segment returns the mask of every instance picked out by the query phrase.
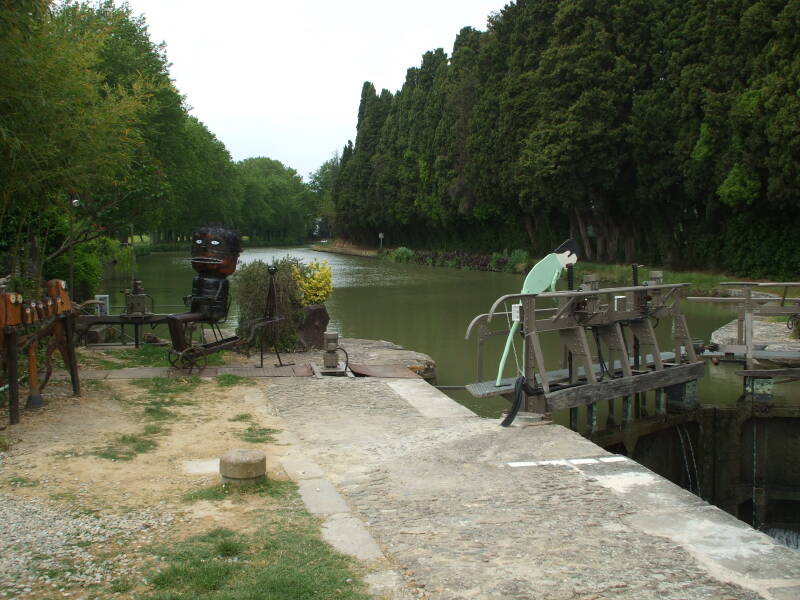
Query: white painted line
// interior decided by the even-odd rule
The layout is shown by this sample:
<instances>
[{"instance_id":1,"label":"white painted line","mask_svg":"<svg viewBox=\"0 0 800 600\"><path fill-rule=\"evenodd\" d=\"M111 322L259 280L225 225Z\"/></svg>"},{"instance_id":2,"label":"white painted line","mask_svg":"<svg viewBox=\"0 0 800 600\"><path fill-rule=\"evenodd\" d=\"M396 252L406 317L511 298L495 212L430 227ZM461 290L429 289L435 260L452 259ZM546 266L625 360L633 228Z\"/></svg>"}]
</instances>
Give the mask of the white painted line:
<instances>
[{"instance_id":1,"label":"white painted line","mask_svg":"<svg viewBox=\"0 0 800 600\"><path fill-rule=\"evenodd\" d=\"M610 457L606 457L598 459L602 462L607 463L624 462L628 461L628 458L623 456L614 456Z\"/></svg>"},{"instance_id":2,"label":"white painted line","mask_svg":"<svg viewBox=\"0 0 800 600\"><path fill-rule=\"evenodd\" d=\"M599 462L612 463L629 461L626 457L620 456L614 456L610 457L605 457L597 459L593 458L553 459L555 460L531 461L515 461L506 463L509 467L516 468L521 467L544 466L555 465L564 466L577 465L596 464Z\"/></svg>"}]
</instances>

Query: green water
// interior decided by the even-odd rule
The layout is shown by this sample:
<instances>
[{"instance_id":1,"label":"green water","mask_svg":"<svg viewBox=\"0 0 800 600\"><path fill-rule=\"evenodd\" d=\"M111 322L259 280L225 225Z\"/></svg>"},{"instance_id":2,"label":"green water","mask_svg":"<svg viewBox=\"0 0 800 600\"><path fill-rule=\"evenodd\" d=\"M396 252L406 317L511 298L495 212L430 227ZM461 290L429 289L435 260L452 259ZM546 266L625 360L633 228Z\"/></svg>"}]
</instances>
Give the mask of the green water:
<instances>
[{"instance_id":1,"label":"green water","mask_svg":"<svg viewBox=\"0 0 800 600\"><path fill-rule=\"evenodd\" d=\"M438 385L462 385L476 381L475 358L476 340L464 340L467 326L476 315L486 312L500 295L518 292L523 281L520 275L471 271L393 263L379 259L320 253L304 248L247 249L240 258L241 264L256 260L269 261L290 254L306 260L328 260L333 270L334 292L326 303L331 319L329 330L336 330L344 337L387 340L431 356L437 363ZM157 253L138 259L136 274L154 300L156 312L178 312L183 310L181 298L190 292L193 273L187 253ZM713 366L709 363L700 387L701 402L709 404L734 404L741 391L741 380L732 373L739 367L732 365ZM693 338L708 340L712 331L736 317L730 310L720 305L683 303ZM495 416L508 405L503 399L476 400L464 391L447 392L480 414ZM106 293L113 294L112 303L118 313L123 302L122 289L129 286L129 280L110 276L106 282ZM492 378L492 365L496 365L505 336L498 336L487 345L484 378ZM556 335L544 336L544 351L551 368L559 368ZM663 350L670 350L668 320L656 328ZM514 361L510 360L508 377L515 371Z\"/></svg>"}]
</instances>

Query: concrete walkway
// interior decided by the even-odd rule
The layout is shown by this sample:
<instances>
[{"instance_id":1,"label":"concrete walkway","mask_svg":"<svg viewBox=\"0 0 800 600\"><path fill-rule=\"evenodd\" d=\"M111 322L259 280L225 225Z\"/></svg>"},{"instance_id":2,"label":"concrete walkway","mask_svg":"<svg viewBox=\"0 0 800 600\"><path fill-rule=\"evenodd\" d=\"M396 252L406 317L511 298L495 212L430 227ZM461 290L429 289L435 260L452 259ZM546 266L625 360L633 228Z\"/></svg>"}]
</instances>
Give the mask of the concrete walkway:
<instances>
[{"instance_id":1,"label":"concrete walkway","mask_svg":"<svg viewBox=\"0 0 800 600\"><path fill-rule=\"evenodd\" d=\"M265 380L267 410L280 417L285 427L283 442L289 445L283 464L289 475L297 480L308 509L324 518L323 535L338 547L366 563L373 593L390 598L599 600L604 599L713 600L752 599L795 600L800 597L800 553L777 545L771 539L626 458L609 454L566 428L544 424L502 429L496 421L481 419L421 380L277 378Z\"/></svg>"}]
</instances>

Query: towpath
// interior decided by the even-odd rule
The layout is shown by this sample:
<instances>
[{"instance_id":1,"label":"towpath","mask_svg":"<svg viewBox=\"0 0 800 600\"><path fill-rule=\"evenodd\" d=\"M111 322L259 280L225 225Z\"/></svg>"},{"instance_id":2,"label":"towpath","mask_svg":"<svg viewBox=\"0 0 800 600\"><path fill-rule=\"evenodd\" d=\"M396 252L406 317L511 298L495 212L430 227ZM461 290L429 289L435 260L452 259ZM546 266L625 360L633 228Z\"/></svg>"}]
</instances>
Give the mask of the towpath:
<instances>
[{"instance_id":1,"label":"towpath","mask_svg":"<svg viewBox=\"0 0 800 600\"><path fill-rule=\"evenodd\" d=\"M562 426L541 424L502 429L495 420L481 419L423 381L367 378L277 378L264 380L266 408L283 421L286 453L281 462L289 475L297 480L308 509L324 518L323 533L333 544L367 563L372 592L389 598L484 599L576 599L741 600L759 598L787 600L800 598L800 553L784 548L750 527L624 457L612 455Z\"/></svg>"}]
</instances>

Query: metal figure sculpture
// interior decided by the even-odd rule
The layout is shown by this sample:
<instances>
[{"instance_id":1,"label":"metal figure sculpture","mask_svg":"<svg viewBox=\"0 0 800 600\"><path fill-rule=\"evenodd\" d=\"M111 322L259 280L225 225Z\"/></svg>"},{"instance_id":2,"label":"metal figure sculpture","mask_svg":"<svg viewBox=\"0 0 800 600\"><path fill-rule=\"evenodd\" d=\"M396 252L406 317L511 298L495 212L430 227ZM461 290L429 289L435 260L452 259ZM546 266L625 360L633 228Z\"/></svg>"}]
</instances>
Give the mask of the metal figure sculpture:
<instances>
[{"instance_id":1,"label":"metal figure sculpture","mask_svg":"<svg viewBox=\"0 0 800 600\"><path fill-rule=\"evenodd\" d=\"M567 265L574 264L578 261L578 248L576 243L573 239L569 239L539 261L531 270L526 277L521 292L523 294L539 294L549 289L554 292L558 278ZM514 319L506 341L503 354L498 367L498 371L495 385L499 387L502 381L504 367L514 339L520 328L520 319Z\"/></svg>"},{"instance_id":2,"label":"metal figure sculpture","mask_svg":"<svg viewBox=\"0 0 800 600\"><path fill-rule=\"evenodd\" d=\"M78 308L73 305L66 291L64 282L60 280L51 280L46 283L46 295L40 299L24 301L21 295L16 293L0 293L0 349L2 353L2 365L8 390L10 423L15 424L19 422L19 394L18 363L19 355L24 354L27 358L29 392L25 408L31 409L40 408L43 404L41 392L49 380L53 369L53 354L58 349L69 372L74 395L80 395L80 388L74 346L74 318ZM40 377L36 351L37 345L47 338L46 365L43 377Z\"/></svg>"},{"instance_id":3,"label":"metal figure sculpture","mask_svg":"<svg viewBox=\"0 0 800 600\"><path fill-rule=\"evenodd\" d=\"M196 361L211 352L203 352L203 347L193 347L187 334L188 326L195 323L208 323L213 328L227 317L229 308L229 284L227 277L235 271L241 248L239 233L221 226L207 226L199 229L192 237L191 263L193 268L197 273L192 282L192 293L184 298L184 302L189 308L188 312L170 315L167 319L172 345L170 361L173 365L184 368L203 367ZM230 340L217 340L224 343Z\"/></svg>"}]
</instances>

